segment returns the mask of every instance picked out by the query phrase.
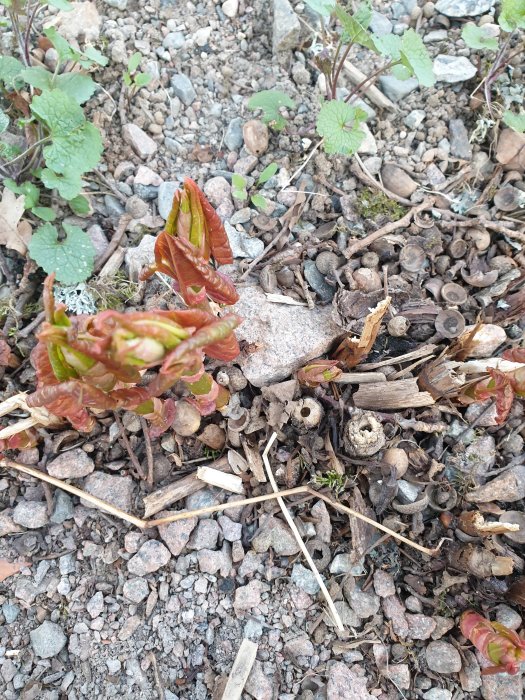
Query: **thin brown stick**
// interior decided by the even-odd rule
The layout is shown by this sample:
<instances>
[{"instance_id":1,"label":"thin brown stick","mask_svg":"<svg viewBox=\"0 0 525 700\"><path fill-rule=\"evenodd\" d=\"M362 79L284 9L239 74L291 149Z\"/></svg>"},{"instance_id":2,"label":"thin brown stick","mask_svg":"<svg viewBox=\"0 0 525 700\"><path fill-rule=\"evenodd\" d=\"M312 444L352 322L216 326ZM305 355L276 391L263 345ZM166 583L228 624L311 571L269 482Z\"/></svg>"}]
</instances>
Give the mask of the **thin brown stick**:
<instances>
[{"instance_id":1,"label":"thin brown stick","mask_svg":"<svg viewBox=\"0 0 525 700\"><path fill-rule=\"evenodd\" d=\"M153 669L155 684L158 692L159 700L165 700L165 692L161 680L159 670L158 662L156 657L153 651L149 652L149 657Z\"/></svg>"},{"instance_id":2,"label":"thin brown stick","mask_svg":"<svg viewBox=\"0 0 525 700\"><path fill-rule=\"evenodd\" d=\"M146 450L148 472L147 473L147 482L150 487L153 487L154 483L154 461L151 443L151 438L150 440L148 425L145 419L141 415L140 421L144 437Z\"/></svg>"},{"instance_id":3,"label":"thin brown stick","mask_svg":"<svg viewBox=\"0 0 525 700\"><path fill-rule=\"evenodd\" d=\"M129 214L122 214L118 222L117 226L110 242L106 250L96 261L94 268L94 273L98 272L104 265L119 245L123 237L127 227L132 218Z\"/></svg>"},{"instance_id":4,"label":"thin brown stick","mask_svg":"<svg viewBox=\"0 0 525 700\"><path fill-rule=\"evenodd\" d=\"M142 480L146 480L147 476L138 460L132 447L129 440L124 427L120 418L116 412L113 412L114 418L119 431L119 437L125 448L135 469Z\"/></svg>"},{"instance_id":5,"label":"thin brown stick","mask_svg":"<svg viewBox=\"0 0 525 700\"><path fill-rule=\"evenodd\" d=\"M448 228L461 227L474 227L478 225L501 234L517 240L525 244L525 233L520 231L516 231L507 227L500 223L496 222L492 222L480 217L475 218L469 219L462 221L443 221L439 224Z\"/></svg>"},{"instance_id":6,"label":"thin brown stick","mask_svg":"<svg viewBox=\"0 0 525 700\"><path fill-rule=\"evenodd\" d=\"M277 500L283 514L305 558L317 581L323 595L327 603L334 622L339 631L344 632L344 627L342 621L336 608L333 600L318 570L306 546L282 497L278 496ZM264 450L262 457L266 470L268 479L274 492L278 493L279 490L269 463L268 453L273 443L277 437L277 433L273 432Z\"/></svg>"},{"instance_id":7,"label":"thin brown stick","mask_svg":"<svg viewBox=\"0 0 525 700\"><path fill-rule=\"evenodd\" d=\"M406 228L410 224L413 217L419 213L433 206L435 199L432 197L427 199L419 205L415 207L403 217L397 221L391 222L382 227L364 238L353 242L344 252L344 256L348 259L380 238L401 228Z\"/></svg>"},{"instance_id":8,"label":"thin brown stick","mask_svg":"<svg viewBox=\"0 0 525 700\"><path fill-rule=\"evenodd\" d=\"M430 556L435 556L441 547L442 539L435 549L430 549L418 544L391 530L387 527L331 499L327 496L307 486L303 486L253 497L188 511L182 511L160 519L147 520L136 517L68 483L55 478L45 473L5 458L0 460L0 467L17 471L49 483L67 492L77 496L108 512L113 515L142 529L154 527L180 520L221 511L233 507L243 506L289 496L301 494L308 494L310 498L319 498L329 504L335 509L359 519L389 534L394 538Z\"/></svg>"},{"instance_id":9,"label":"thin brown stick","mask_svg":"<svg viewBox=\"0 0 525 700\"><path fill-rule=\"evenodd\" d=\"M148 527L147 522L141 519L131 515L112 505L70 484L55 478L46 473L18 463L6 458L0 460L0 467L17 471L41 480L79 497L106 511L115 516L140 528Z\"/></svg>"}]
</instances>

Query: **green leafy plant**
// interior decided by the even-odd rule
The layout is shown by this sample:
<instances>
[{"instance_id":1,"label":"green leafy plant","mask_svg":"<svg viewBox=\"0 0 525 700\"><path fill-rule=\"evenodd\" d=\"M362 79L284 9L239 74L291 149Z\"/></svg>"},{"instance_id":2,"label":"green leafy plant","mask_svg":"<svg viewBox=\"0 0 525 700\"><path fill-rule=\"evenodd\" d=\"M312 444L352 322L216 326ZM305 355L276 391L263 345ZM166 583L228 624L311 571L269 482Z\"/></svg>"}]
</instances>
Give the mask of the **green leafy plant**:
<instances>
[{"instance_id":1,"label":"green leafy plant","mask_svg":"<svg viewBox=\"0 0 525 700\"><path fill-rule=\"evenodd\" d=\"M268 205L268 200L261 194L257 190L275 175L278 170L278 165L275 163L271 163L262 171L257 180L248 193L247 180L241 175L235 172L232 176L232 197L244 203L249 199L254 206L264 211Z\"/></svg>"},{"instance_id":2,"label":"green leafy plant","mask_svg":"<svg viewBox=\"0 0 525 700\"><path fill-rule=\"evenodd\" d=\"M351 103L372 86L379 76L388 72L403 81L414 76L422 86L429 87L435 83L431 60L422 39L413 29L409 29L401 36L391 34L379 37L368 29L373 15L369 0L360 3L352 13L347 7L348 3L342 3L335 0L304 0L320 17L322 25L321 37L323 46L316 54L315 63L325 79L325 98L320 107L316 123L317 133L323 138L323 146L326 152L351 155L357 152L366 135L362 126L366 119L366 112ZM338 99L338 89L345 64L353 49L360 51L364 49L376 55L374 61L380 65L357 85L353 87L344 99ZM291 106L285 93L271 90L257 93L249 100L248 107L262 109L264 120L280 130L287 125L279 110L283 106Z\"/></svg>"},{"instance_id":3,"label":"green leafy plant","mask_svg":"<svg viewBox=\"0 0 525 700\"><path fill-rule=\"evenodd\" d=\"M335 471L328 471L321 474L315 474L312 483L318 486L328 488L332 490L336 496L338 496L345 491L347 484L347 479L345 475L342 475Z\"/></svg>"},{"instance_id":4,"label":"green leafy plant","mask_svg":"<svg viewBox=\"0 0 525 700\"><path fill-rule=\"evenodd\" d=\"M53 246L49 244L45 254L39 246L53 229L56 251L55 262L62 265L64 254L71 254L70 245L84 240L84 245L79 248L77 258L84 261L76 266L76 282L86 279L92 271L93 255L89 265L83 257L87 243L84 234L68 234L67 239L59 244L57 240L58 233L50 223L56 219L56 207L51 206L53 202L63 200L76 215L85 216L91 211L89 201L82 193L84 185L82 176L92 170L99 162L103 147L100 132L86 117L82 105L93 96L98 87L89 74L90 70L107 64L107 60L94 46L85 46L82 50L72 46L52 27L44 29L42 33L57 52L57 62L53 72L42 65L35 66L31 53L32 42L37 33L35 25L38 2L29 14L19 3L9 0L0 0L5 5L8 18L19 45L18 56L0 56L0 170L4 186L23 198L27 218L33 216L47 224L36 231L34 245L29 246L47 272L56 271L58 280L65 281L71 274L68 267L51 268ZM65 0L51 0L49 4L63 11L70 10L72 6ZM25 147L12 146L18 141L25 142Z\"/></svg>"},{"instance_id":5,"label":"green leafy plant","mask_svg":"<svg viewBox=\"0 0 525 700\"><path fill-rule=\"evenodd\" d=\"M287 124L287 120L281 113L282 107L293 109L295 105L294 101L284 92L276 90L265 90L254 94L249 100L248 105L249 109L262 111L262 120L278 132L285 128Z\"/></svg>"},{"instance_id":6,"label":"green leafy plant","mask_svg":"<svg viewBox=\"0 0 525 700\"><path fill-rule=\"evenodd\" d=\"M139 52L134 52L128 61L127 68L123 75L124 84L128 87L130 99L138 89L147 85L151 80L152 76L147 73L137 71L143 55Z\"/></svg>"},{"instance_id":7,"label":"green leafy plant","mask_svg":"<svg viewBox=\"0 0 525 700\"><path fill-rule=\"evenodd\" d=\"M525 48L525 44L518 31L525 29L525 0L502 0L498 20L499 28L491 24L478 26L471 22L464 25L461 36L467 46L473 49L489 52L490 65L474 96L482 94L487 114L479 118L476 132L483 138L488 130L485 125L493 125L499 118L507 126L520 133L525 133L525 112L522 107L524 98L523 86L510 86L511 70L507 76L506 71L514 57L522 54ZM500 101L495 103L493 97L496 92ZM513 108L517 103L518 111Z\"/></svg>"},{"instance_id":8,"label":"green leafy plant","mask_svg":"<svg viewBox=\"0 0 525 700\"><path fill-rule=\"evenodd\" d=\"M67 285L74 285L87 279L92 272L95 255L95 250L90 238L83 230L76 226L64 223L63 228L67 235L63 240L59 241L59 234L57 228L52 223L46 223L35 230L28 247L30 256L48 273L55 273L57 281Z\"/></svg>"}]
</instances>

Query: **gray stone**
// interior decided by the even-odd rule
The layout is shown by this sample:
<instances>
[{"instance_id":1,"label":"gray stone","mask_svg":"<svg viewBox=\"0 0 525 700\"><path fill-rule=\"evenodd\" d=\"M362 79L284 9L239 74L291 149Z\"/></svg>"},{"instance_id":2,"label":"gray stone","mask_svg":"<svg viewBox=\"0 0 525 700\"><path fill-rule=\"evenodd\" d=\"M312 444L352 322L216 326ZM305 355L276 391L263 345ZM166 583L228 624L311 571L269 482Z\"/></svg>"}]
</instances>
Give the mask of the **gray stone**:
<instances>
[{"instance_id":1,"label":"gray stone","mask_svg":"<svg viewBox=\"0 0 525 700\"><path fill-rule=\"evenodd\" d=\"M326 302L330 302L335 294L336 288L330 285L326 281L325 276L320 273L316 265L314 260L306 260L304 263L304 276L309 285L316 293L321 301Z\"/></svg>"},{"instance_id":2,"label":"gray stone","mask_svg":"<svg viewBox=\"0 0 525 700\"><path fill-rule=\"evenodd\" d=\"M23 531L21 527L15 523L12 516L13 516L14 509L7 508L0 512L0 537L4 537L5 535L19 532Z\"/></svg>"},{"instance_id":3,"label":"gray stone","mask_svg":"<svg viewBox=\"0 0 525 700\"><path fill-rule=\"evenodd\" d=\"M369 29L375 34L379 36L383 36L392 33L392 24L388 18L384 15L374 10L372 12L372 18L369 25Z\"/></svg>"},{"instance_id":4,"label":"gray stone","mask_svg":"<svg viewBox=\"0 0 525 700\"><path fill-rule=\"evenodd\" d=\"M128 562L127 567L129 572L137 576L143 576L156 571L167 564L171 557L170 551L160 542L156 540L149 540L141 546L139 550Z\"/></svg>"},{"instance_id":5,"label":"gray stone","mask_svg":"<svg viewBox=\"0 0 525 700\"><path fill-rule=\"evenodd\" d=\"M261 594L264 587L261 581L257 580L252 580L245 586L240 587L236 589L233 606L236 613L246 611L258 606L261 600Z\"/></svg>"},{"instance_id":6,"label":"gray stone","mask_svg":"<svg viewBox=\"0 0 525 700\"><path fill-rule=\"evenodd\" d=\"M522 617L514 609L509 606L504 604L500 604L495 608L496 618L497 622L513 630L518 630L522 624Z\"/></svg>"},{"instance_id":7,"label":"gray stone","mask_svg":"<svg viewBox=\"0 0 525 700\"><path fill-rule=\"evenodd\" d=\"M149 202L157 199L158 195L159 187L151 185L145 185L138 183L134 183L133 187L134 193L138 196L143 200Z\"/></svg>"},{"instance_id":8,"label":"gray stone","mask_svg":"<svg viewBox=\"0 0 525 700\"><path fill-rule=\"evenodd\" d=\"M318 593L320 589L319 583L311 570L299 563L295 563L293 567L290 581L310 595L314 595Z\"/></svg>"},{"instance_id":9,"label":"gray stone","mask_svg":"<svg viewBox=\"0 0 525 700\"><path fill-rule=\"evenodd\" d=\"M476 67L472 64L468 58L461 56L452 56L444 54L440 54L434 59L433 66L433 70L437 81L451 84L468 80L472 78L476 75L477 71Z\"/></svg>"},{"instance_id":10,"label":"gray stone","mask_svg":"<svg viewBox=\"0 0 525 700\"><path fill-rule=\"evenodd\" d=\"M301 32L301 24L290 3L288 0L273 0L273 36L272 38L274 54L293 49L299 45Z\"/></svg>"},{"instance_id":11,"label":"gray stone","mask_svg":"<svg viewBox=\"0 0 525 700\"><path fill-rule=\"evenodd\" d=\"M123 586L123 595L129 600L137 604L146 598L149 594L149 587L147 581L143 577L126 580Z\"/></svg>"},{"instance_id":12,"label":"gray stone","mask_svg":"<svg viewBox=\"0 0 525 700\"><path fill-rule=\"evenodd\" d=\"M127 512L131 512L134 486L133 478L129 476L119 476L111 475L101 472L95 472L87 477L84 483L84 488L88 493L101 499ZM92 509L92 504L81 499L81 504Z\"/></svg>"},{"instance_id":13,"label":"gray stone","mask_svg":"<svg viewBox=\"0 0 525 700\"><path fill-rule=\"evenodd\" d=\"M254 210L249 207L245 207L235 212L231 218L229 223L233 226L240 224L247 223L251 220Z\"/></svg>"},{"instance_id":14,"label":"gray stone","mask_svg":"<svg viewBox=\"0 0 525 700\"><path fill-rule=\"evenodd\" d=\"M147 234L142 237L138 246L134 247L128 248L125 255L125 262L128 268L129 276L132 281L138 281L140 274L145 267L154 261L154 249L156 238L157 237Z\"/></svg>"},{"instance_id":15,"label":"gray stone","mask_svg":"<svg viewBox=\"0 0 525 700\"><path fill-rule=\"evenodd\" d=\"M243 131L243 121L241 117L234 117L229 123L224 136L224 142L227 148L231 151L237 151L241 149L244 142Z\"/></svg>"},{"instance_id":16,"label":"gray stone","mask_svg":"<svg viewBox=\"0 0 525 700\"><path fill-rule=\"evenodd\" d=\"M187 544L191 534L198 523L198 519L195 517L185 519L159 526L159 534L161 538L167 546L173 556L178 556ZM176 511L165 511L161 513L158 513L156 517L167 517Z\"/></svg>"},{"instance_id":17,"label":"gray stone","mask_svg":"<svg viewBox=\"0 0 525 700\"><path fill-rule=\"evenodd\" d=\"M18 503L13 512L13 521L17 524L29 529L35 529L43 527L48 524L49 520L47 513L47 507L46 503L30 501L23 501Z\"/></svg>"},{"instance_id":18,"label":"gray stone","mask_svg":"<svg viewBox=\"0 0 525 700\"><path fill-rule=\"evenodd\" d=\"M435 11L453 18L472 17L484 14L489 11L494 4L494 0L437 0L435 7Z\"/></svg>"},{"instance_id":19,"label":"gray stone","mask_svg":"<svg viewBox=\"0 0 525 700\"><path fill-rule=\"evenodd\" d=\"M239 360L242 371L247 380L259 388L285 379L309 360L323 355L340 335L342 330L331 319L331 306L310 308L270 303L260 287L247 286L238 288L240 298L233 310L245 319L236 332L238 338L254 344L255 350Z\"/></svg>"},{"instance_id":20,"label":"gray stone","mask_svg":"<svg viewBox=\"0 0 525 700\"><path fill-rule=\"evenodd\" d=\"M163 47L169 50L177 50L183 47L185 43L185 38L183 32L171 32L167 34L162 43Z\"/></svg>"},{"instance_id":21,"label":"gray stone","mask_svg":"<svg viewBox=\"0 0 525 700\"><path fill-rule=\"evenodd\" d=\"M256 659L246 683L244 690L255 700L275 700L275 673L270 676L265 674L262 663Z\"/></svg>"},{"instance_id":22,"label":"gray stone","mask_svg":"<svg viewBox=\"0 0 525 700\"><path fill-rule=\"evenodd\" d=\"M369 693L366 687L366 678L357 675L355 671L342 662L334 662L329 665L328 670L328 680L326 690L326 700L374 700L374 696Z\"/></svg>"},{"instance_id":23,"label":"gray stone","mask_svg":"<svg viewBox=\"0 0 525 700\"><path fill-rule=\"evenodd\" d=\"M363 591L358 587L356 587L350 591L347 597L349 603L354 612L361 618L366 619L374 616L378 611L380 607L380 598L372 591Z\"/></svg>"},{"instance_id":24,"label":"gray stone","mask_svg":"<svg viewBox=\"0 0 525 700\"><path fill-rule=\"evenodd\" d=\"M20 612L20 608L16 605L7 602L2 604L2 612L4 616L6 624L10 624L14 622L17 618Z\"/></svg>"},{"instance_id":25,"label":"gray stone","mask_svg":"<svg viewBox=\"0 0 525 700\"><path fill-rule=\"evenodd\" d=\"M189 549L197 550L208 549L213 549L216 547L220 531L218 523L212 519L200 520L196 528L192 533L187 545Z\"/></svg>"},{"instance_id":26,"label":"gray stone","mask_svg":"<svg viewBox=\"0 0 525 700\"><path fill-rule=\"evenodd\" d=\"M244 626L243 635L244 637L252 640L256 640L260 638L264 632L264 628L262 623L258 620L253 618L249 618Z\"/></svg>"},{"instance_id":27,"label":"gray stone","mask_svg":"<svg viewBox=\"0 0 525 700\"><path fill-rule=\"evenodd\" d=\"M172 76L170 81L174 94L181 100L183 104L187 106L191 105L197 96L196 92L190 79L184 73L177 73Z\"/></svg>"},{"instance_id":28,"label":"gray stone","mask_svg":"<svg viewBox=\"0 0 525 700\"><path fill-rule=\"evenodd\" d=\"M396 635L404 639L409 635L409 628L405 613L405 608L397 596L398 595L391 595L384 598L382 603L385 616L392 622L392 628Z\"/></svg>"},{"instance_id":29,"label":"gray stone","mask_svg":"<svg viewBox=\"0 0 525 700\"><path fill-rule=\"evenodd\" d=\"M523 700L523 673L519 673L515 675L504 674L486 675L481 677L481 695L484 700ZM484 661L483 666L486 667L493 665L492 662Z\"/></svg>"},{"instance_id":30,"label":"gray stone","mask_svg":"<svg viewBox=\"0 0 525 700\"><path fill-rule=\"evenodd\" d=\"M166 221L172 208L174 195L176 191L180 188L181 184L179 181L167 181L161 183L158 189L158 196L157 205L160 216Z\"/></svg>"},{"instance_id":31,"label":"gray stone","mask_svg":"<svg viewBox=\"0 0 525 700\"><path fill-rule=\"evenodd\" d=\"M123 11L127 8L128 0L104 0L104 1L108 6L112 7L121 11Z\"/></svg>"},{"instance_id":32,"label":"gray stone","mask_svg":"<svg viewBox=\"0 0 525 700\"><path fill-rule=\"evenodd\" d=\"M417 109L413 110L405 117L404 122L407 127L411 129L417 129L422 123L426 117L426 113L424 110Z\"/></svg>"},{"instance_id":33,"label":"gray stone","mask_svg":"<svg viewBox=\"0 0 525 700\"><path fill-rule=\"evenodd\" d=\"M92 473L95 469L95 465L93 460L82 448L76 448L62 453L47 464L47 471L51 476L59 479L78 478L84 477Z\"/></svg>"},{"instance_id":34,"label":"gray stone","mask_svg":"<svg viewBox=\"0 0 525 700\"><path fill-rule=\"evenodd\" d=\"M525 465L517 465L504 472L488 483L473 490L466 495L466 499L471 502L491 502L495 501L512 502L520 500L525 497Z\"/></svg>"},{"instance_id":35,"label":"gray stone","mask_svg":"<svg viewBox=\"0 0 525 700\"><path fill-rule=\"evenodd\" d=\"M232 251L234 259L243 258L253 259L260 255L264 249L264 242L258 238L253 238L243 231L239 231L226 221L224 224L225 228Z\"/></svg>"},{"instance_id":36,"label":"gray stone","mask_svg":"<svg viewBox=\"0 0 525 700\"><path fill-rule=\"evenodd\" d=\"M446 41L448 38L448 33L446 29L436 29L438 30L433 30L425 34L423 38L424 43L435 43L441 41Z\"/></svg>"},{"instance_id":37,"label":"gray stone","mask_svg":"<svg viewBox=\"0 0 525 700\"><path fill-rule=\"evenodd\" d=\"M330 565L330 573L335 575L346 574L351 572L354 566L355 562L352 554L346 553L340 553L335 556Z\"/></svg>"},{"instance_id":38,"label":"gray stone","mask_svg":"<svg viewBox=\"0 0 525 700\"><path fill-rule=\"evenodd\" d=\"M106 194L104 197L104 203L108 216L113 217L120 217L124 212L124 208L119 199L112 195Z\"/></svg>"},{"instance_id":39,"label":"gray stone","mask_svg":"<svg viewBox=\"0 0 525 700\"><path fill-rule=\"evenodd\" d=\"M379 77L380 88L387 97L394 102L398 102L412 92L418 88L419 84L417 78L410 78L406 80L400 80L391 75L387 75Z\"/></svg>"},{"instance_id":40,"label":"gray stone","mask_svg":"<svg viewBox=\"0 0 525 700\"><path fill-rule=\"evenodd\" d=\"M415 485L402 479L398 481L398 485L397 500L402 504L408 504L413 503L418 500L419 494L419 488Z\"/></svg>"},{"instance_id":41,"label":"gray stone","mask_svg":"<svg viewBox=\"0 0 525 700\"><path fill-rule=\"evenodd\" d=\"M221 503L222 501L217 491L211 488L204 488L187 497L185 503L186 510L190 511L217 505ZM205 514L198 516L199 520L210 518L211 514Z\"/></svg>"},{"instance_id":42,"label":"gray stone","mask_svg":"<svg viewBox=\"0 0 525 700\"><path fill-rule=\"evenodd\" d=\"M314 646L310 639L305 635L301 635L285 642L283 649L284 656L298 666L309 667L309 659L314 655L315 651Z\"/></svg>"},{"instance_id":43,"label":"gray stone","mask_svg":"<svg viewBox=\"0 0 525 700\"><path fill-rule=\"evenodd\" d=\"M374 590L379 597L384 598L394 595L396 591L393 576L389 573L380 569L376 569L373 576L374 586Z\"/></svg>"},{"instance_id":44,"label":"gray stone","mask_svg":"<svg viewBox=\"0 0 525 700\"><path fill-rule=\"evenodd\" d=\"M216 209L217 213L224 219L230 219L234 211L234 207L231 194L231 187L227 180L221 176L217 176L208 180L205 184L203 190L210 202Z\"/></svg>"},{"instance_id":45,"label":"gray stone","mask_svg":"<svg viewBox=\"0 0 525 700\"><path fill-rule=\"evenodd\" d=\"M441 688L432 688L423 695L424 700L452 700L452 692L447 689Z\"/></svg>"},{"instance_id":46,"label":"gray stone","mask_svg":"<svg viewBox=\"0 0 525 700\"><path fill-rule=\"evenodd\" d=\"M377 143L374 136L365 122L360 125L360 130L364 132L365 136L358 148L357 152L362 155L376 155L378 151Z\"/></svg>"},{"instance_id":47,"label":"gray stone","mask_svg":"<svg viewBox=\"0 0 525 700\"><path fill-rule=\"evenodd\" d=\"M242 524L235 522L225 515L220 515L218 520L223 536L227 541L232 542L240 540L242 535Z\"/></svg>"},{"instance_id":48,"label":"gray stone","mask_svg":"<svg viewBox=\"0 0 525 700\"><path fill-rule=\"evenodd\" d=\"M451 155L466 160L470 160L472 156L472 149L469 140L468 132L462 119L451 119L449 122L449 129L450 151Z\"/></svg>"},{"instance_id":49,"label":"gray stone","mask_svg":"<svg viewBox=\"0 0 525 700\"><path fill-rule=\"evenodd\" d=\"M120 671L122 666L121 662L117 659L107 659L106 661L106 665L108 669L108 671L112 674L116 674Z\"/></svg>"},{"instance_id":50,"label":"gray stone","mask_svg":"<svg viewBox=\"0 0 525 700\"><path fill-rule=\"evenodd\" d=\"M328 544L331 544L332 532L332 527L329 513L325 503L320 500L313 505L311 511L312 517L318 520L315 524L316 536L322 541Z\"/></svg>"},{"instance_id":51,"label":"gray stone","mask_svg":"<svg viewBox=\"0 0 525 700\"><path fill-rule=\"evenodd\" d=\"M98 617L102 613L104 609L104 600L102 591L97 591L89 600L86 604L86 610L93 620Z\"/></svg>"},{"instance_id":52,"label":"gray stone","mask_svg":"<svg viewBox=\"0 0 525 700\"><path fill-rule=\"evenodd\" d=\"M35 654L41 658L47 659L58 655L65 646L67 641L67 638L62 629L58 624L46 620L38 627L30 632L31 645Z\"/></svg>"},{"instance_id":53,"label":"gray stone","mask_svg":"<svg viewBox=\"0 0 525 700\"><path fill-rule=\"evenodd\" d=\"M137 194L132 194L127 200L125 208L126 212L131 215L133 219L137 220L143 218L148 213L149 209L147 203L142 200Z\"/></svg>"},{"instance_id":54,"label":"gray stone","mask_svg":"<svg viewBox=\"0 0 525 700\"><path fill-rule=\"evenodd\" d=\"M462 666L461 656L455 647L451 643L441 641L433 641L429 643L425 651L426 659L429 669L440 674L445 674L456 673L460 671Z\"/></svg>"},{"instance_id":55,"label":"gray stone","mask_svg":"<svg viewBox=\"0 0 525 700\"><path fill-rule=\"evenodd\" d=\"M299 553L299 547L295 538L286 524L282 521L272 516L268 516L261 524L254 537L251 543L254 550L259 553L268 551L271 546L277 555L284 556L291 556Z\"/></svg>"},{"instance_id":56,"label":"gray stone","mask_svg":"<svg viewBox=\"0 0 525 700\"><path fill-rule=\"evenodd\" d=\"M405 617L406 617L409 627L409 638L414 639L424 640L429 639L437 626L436 621L431 617L421 614L413 614L407 613Z\"/></svg>"},{"instance_id":57,"label":"gray stone","mask_svg":"<svg viewBox=\"0 0 525 700\"><path fill-rule=\"evenodd\" d=\"M94 224L87 229L87 233L91 240L95 249L95 254L97 258L103 254L104 254L107 249L108 245L108 241L102 227L97 224Z\"/></svg>"},{"instance_id":58,"label":"gray stone","mask_svg":"<svg viewBox=\"0 0 525 700\"><path fill-rule=\"evenodd\" d=\"M125 124L122 130L122 136L124 141L129 144L140 158L146 159L154 155L158 148L157 144L148 134L135 124Z\"/></svg>"},{"instance_id":59,"label":"gray stone","mask_svg":"<svg viewBox=\"0 0 525 700\"><path fill-rule=\"evenodd\" d=\"M230 574L232 565L231 548L228 542L224 542L221 550L219 551L208 549L203 549L197 552L197 559L200 572L215 575L219 572L223 576L227 576Z\"/></svg>"}]
</instances>

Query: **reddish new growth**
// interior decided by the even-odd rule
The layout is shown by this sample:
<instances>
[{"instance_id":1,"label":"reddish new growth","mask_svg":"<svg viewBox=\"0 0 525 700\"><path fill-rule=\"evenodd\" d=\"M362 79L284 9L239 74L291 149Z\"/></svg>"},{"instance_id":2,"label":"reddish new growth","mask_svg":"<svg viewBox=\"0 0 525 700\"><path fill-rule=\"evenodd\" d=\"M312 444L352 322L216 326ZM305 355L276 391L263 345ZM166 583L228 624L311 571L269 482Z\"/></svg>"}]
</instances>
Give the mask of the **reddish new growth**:
<instances>
[{"instance_id":1,"label":"reddish new growth","mask_svg":"<svg viewBox=\"0 0 525 700\"><path fill-rule=\"evenodd\" d=\"M489 378L481 380L465 389L459 397L462 403L466 404L481 401L494 397L496 405L496 418L497 424L503 424L507 418L515 398L525 398L525 366L512 371L504 372L497 369L488 369ZM517 348L503 352L502 359L517 362L525 362L525 348Z\"/></svg>"},{"instance_id":2,"label":"reddish new growth","mask_svg":"<svg viewBox=\"0 0 525 700\"><path fill-rule=\"evenodd\" d=\"M29 407L44 407L52 414L68 420L77 430L88 432L94 427L93 412L122 409L131 410L147 418L153 424L152 434L157 435L169 428L174 419L175 405L173 400L160 398L180 380L185 382L193 396L190 400L204 416L227 404L230 395L203 369L205 356L223 361L232 361L240 350L233 332L241 319L231 312L220 318L213 314L208 298L220 303L234 303L238 297L231 281L216 271L209 262L212 258L219 263L232 262L232 256L227 237L219 218L194 182L186 179L183 191L176 194L166 228L158 237L155 248L156 268L173 277L183 298L191 308L186 310L121 313L109 310L97 314L67 317L65 305L55 305L52 289L53 277L48 277L44 286L45 321L37 335L39 342L30 356L37 373L37 390L26 399ZM35 433L26 431L11 438L3 447L25 447L35 442Z\"/></svg>"},{"instance_id":3,"label":"reddish new growth","mask_svg":"<svg viewBox=\"0 0 525 700\"><path fill-rule=\"evenodd\" d=\"M470 610L462 614L460 624L462 634L469 639L485 658L496 665L485 669L481 675L487 675L506 672L512 675L519 673L521 663L525 662L525 641L516 632L497 622L491 622L474 611Z\"/></svg>"}]
</instances>

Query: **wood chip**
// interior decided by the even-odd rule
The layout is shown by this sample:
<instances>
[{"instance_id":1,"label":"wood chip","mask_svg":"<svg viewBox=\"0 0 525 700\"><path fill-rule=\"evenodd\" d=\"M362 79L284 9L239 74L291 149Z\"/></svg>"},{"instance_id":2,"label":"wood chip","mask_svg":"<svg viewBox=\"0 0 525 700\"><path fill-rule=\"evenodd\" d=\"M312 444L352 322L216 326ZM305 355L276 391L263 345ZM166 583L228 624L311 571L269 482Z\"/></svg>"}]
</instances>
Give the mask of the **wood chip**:
<instances>
[{"instance_id":1,"label":"wood chip","mask_svg":"<svg viewBox=\"0 0 525 700\"><path fill-rule=\"evenodd\" d=\"M244 493L242 478L234 474L225 473L219 470L208 467L200 467L197 471L197 478L206 483L235 493L242 494Z\"/></svg>"},{"instance_id":2,"label":"wood chip","mask_svg":"<svg viewBox=\"0 0 525 700\"><path fill-rule=\"evenodd\" d=\"M361 385L358 390L353 396L354 405L358 408L370 410L394 410L427 406L433 405L435 402L429 392L419 390L416 378L410 378L395 381Z\"/></svg>"},{"instance_id":3,"label":"wood chip","mask_svg":"<svg viewBox=\"0 0 525 700\"><path fill-rule=\"evenodd\" d=\"M243 690L252 668L256 657L258 646L257 644L247 639L243 639L235 660L231 671L229 675L227 684L222 695L222 700L240 700Z\"/></svg>"}]
</instances>

